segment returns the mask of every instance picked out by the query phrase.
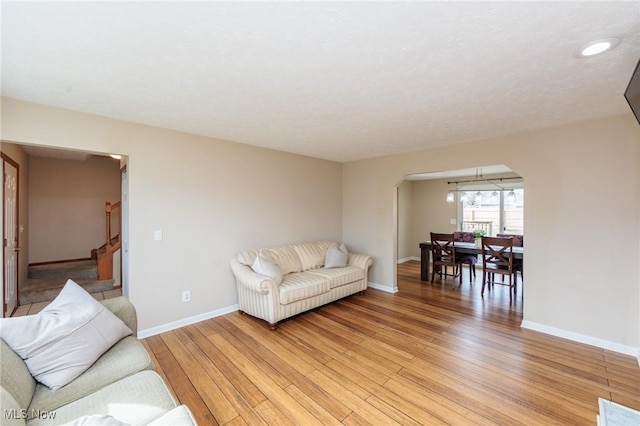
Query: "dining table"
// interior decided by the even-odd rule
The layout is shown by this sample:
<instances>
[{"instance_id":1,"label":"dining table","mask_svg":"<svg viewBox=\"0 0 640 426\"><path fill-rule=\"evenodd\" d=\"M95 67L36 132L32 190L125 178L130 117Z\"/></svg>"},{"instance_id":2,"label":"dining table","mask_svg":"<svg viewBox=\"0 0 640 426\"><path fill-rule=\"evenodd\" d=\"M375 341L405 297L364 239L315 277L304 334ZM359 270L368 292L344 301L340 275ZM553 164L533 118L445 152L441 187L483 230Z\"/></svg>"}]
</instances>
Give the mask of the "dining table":
<instances>
[{"instance_id":1,"label":"dining table","mask_svg":"<svg viewBox=\"0 0 640 426\"><path fill-rule=\"evenodd\" d=\"M418 244L421 250L421 281L429 281L429 268L431 247L432 245L431 241L426 241ZM479 255L482 253L481 247L472 242L455 242L455 247L456 253ZM514 260L522 260L524 253L524 247L512 247Z\"/></svg>"}]
</instances>

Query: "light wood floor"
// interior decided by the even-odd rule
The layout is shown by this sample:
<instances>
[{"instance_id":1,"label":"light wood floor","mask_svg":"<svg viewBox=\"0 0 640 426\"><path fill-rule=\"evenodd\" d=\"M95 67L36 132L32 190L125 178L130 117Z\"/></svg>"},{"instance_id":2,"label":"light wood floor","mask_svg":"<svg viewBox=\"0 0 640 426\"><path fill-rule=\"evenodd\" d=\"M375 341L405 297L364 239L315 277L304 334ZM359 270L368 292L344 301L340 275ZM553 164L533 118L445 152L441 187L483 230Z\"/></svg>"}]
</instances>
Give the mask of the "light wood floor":
<instances>
[{"instance_id":1,"label":"light wood floor","mask_svg":"<svg viewBox=\"0 0 640 426\"><path fill-rule=\"evenodd\" d=\"M450 282L430 284L419 281L419 261L399 265L398 294L391 294L369 289L364 296L355 295L283 322L277 331L270 331L266 324L249 316L233 313L142 340L157 367L180 401L188 405L201 425L254 425L366 424L379 425L402 424L491 424L508 425L595 424L599 396L640 410L640 368L635 358L519 328L522 317L521 291L516 301L510 304L507 287L497 286L480 298L480 280L471 287L465 274L461 287Z\"/></svg>"}]
</instances>

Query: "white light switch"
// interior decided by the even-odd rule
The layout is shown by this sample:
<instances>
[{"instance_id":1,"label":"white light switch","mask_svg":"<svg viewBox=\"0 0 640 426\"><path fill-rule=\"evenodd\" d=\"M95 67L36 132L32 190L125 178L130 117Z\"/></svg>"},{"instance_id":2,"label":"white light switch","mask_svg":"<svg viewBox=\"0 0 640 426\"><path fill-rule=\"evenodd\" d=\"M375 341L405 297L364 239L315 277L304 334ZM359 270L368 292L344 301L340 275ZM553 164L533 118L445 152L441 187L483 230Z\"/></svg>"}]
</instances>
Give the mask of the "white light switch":
<instances>
[{"instance_id":1,"label":"white light switch","mask_svg":"<svg viewBox=\"0 0 640 426\"><path fill-rule=\"evenodd\" d=\"M456 225L457 224L457 220L455 218L451 218L450 220L450 224L452 225Z\"/></svg>"},{"instance_id":2,"label":"white light switch","mask_svg":"<svg viewBox=\"0 0 640 426\"><path fill-rule=\"evenodd\" d=\"M163 238L162 230L155 230L154 233L154 240L159 241L161 241Z\"/></svg>"}]
</instances>

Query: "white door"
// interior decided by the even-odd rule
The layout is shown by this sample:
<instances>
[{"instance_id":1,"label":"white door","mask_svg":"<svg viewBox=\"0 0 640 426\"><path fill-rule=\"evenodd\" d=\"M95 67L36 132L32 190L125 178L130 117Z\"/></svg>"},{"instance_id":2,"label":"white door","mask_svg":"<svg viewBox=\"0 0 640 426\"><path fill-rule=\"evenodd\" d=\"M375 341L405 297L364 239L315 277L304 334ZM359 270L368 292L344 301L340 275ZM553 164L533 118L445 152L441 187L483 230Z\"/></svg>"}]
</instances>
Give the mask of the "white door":
<instances>
[{"instance_id":1,"label":"white door","mask_svg":"<svg viewBox=\"0 0 640 426\"><path fill-rule=\"evenodd\" d=\"M126 166L121 173L121 236L120 234L121 242L121 260L122 276L121 280L122 286L122 294L128 296L129 294L129 279L128 281L129 273L129 237L128 233L129 229L128 206L129 206L128 199L128 172Z\"/></svg>"},{"instance_id":2,"label":"white door","mask_svg":"<svg viewBox=\"0 0 640 426\"><path fill-rule=\"evenodd\" d=\"M18 261L18 253L20 249L18 242L18 206L17 202L18 188L18 171L17 166L7 161L3 161L4 187L3 185L4 199L3 209L4 215L4 239L3 243L4 247L4 302L3 317L7 317L11 315L17 306Z\"/></svg>"}]
</instances>

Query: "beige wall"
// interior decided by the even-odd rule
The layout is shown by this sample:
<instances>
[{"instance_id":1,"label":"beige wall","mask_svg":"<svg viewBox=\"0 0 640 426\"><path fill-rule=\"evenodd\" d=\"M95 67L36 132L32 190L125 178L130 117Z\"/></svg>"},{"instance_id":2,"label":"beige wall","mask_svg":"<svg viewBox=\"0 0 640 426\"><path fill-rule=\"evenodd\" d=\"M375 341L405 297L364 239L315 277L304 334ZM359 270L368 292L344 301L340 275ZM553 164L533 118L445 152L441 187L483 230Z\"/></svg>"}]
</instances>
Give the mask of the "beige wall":
<instances>
[{"instance_id":1,"label":"beige wall","mask_svg":"<svg viewBox=\"0 0 640 426\"><path fill-rule=\"evenodd\" d=\"M504 164L522 177L526 186L525 227L527 234L527 255L525 259L524 320L528 323L634 348L640 347L640 322L639 229L640 203L638 187L640 180L640 127L630 114L616 117L477 142L348 163L344 165L343 204L343 235L355 248L374 257L370 280L393 290L395 277L393 206L394 188L403 177L412 173L480 167L495 164ZM616 244L617 250L606 251L599 248L604 243Z\"/></svg>"},{"instance_id":2,"label":"beige wall","mask_svg":"<svg viewBox=\"0 0 640 426\"><path fill-rule=\"evenodd\" d=\"M237 303L235 284L228 262L240 250L322 238L340 240L342 235L342 164L176 132L3 98L2 103L2 138L6 140L105 153L115 152L128 155L129 209L129 297L137 308L141 330L147 329L228 308ZM191 290L191 303L180 302L182 290ZM163 241L154 241L153 230L163 230Z\"/></svg>"},{"instance_id":3,"label":"beige wall","mask_svg":"<svg viewBox=\"0 0 640 426\"><path fill-rule=\"evenodd\" d=\"M36 157L30 159L29 202L29 259L29 263L85 258L89 257L92 250L106 243L105 225L105 202L115 203L120 200L120 164L118 160L103 156L93 156L84 161L67 160ZM117 229L118 223L114 214L113 227Z\"/></svg>"},{"instance_id":4,"label":"beige wall","mask_svg":"<svg viewBox=\"0 0 640 426\"><path fill-rule=\"evenodd\" d=\"M411 246L413 221L413 182L409 181L403 181L398 187L398 204L397 211L398 215L397 240L397 259L403 261L413 256L416 256L415 251Z\"/></svg>"},{"instance_id":5,"label":"beige wall","mask_svg":"<svg viewBox=\"0 0 640 426\"><path fill-rule=\"evenodd\" d=\"M0 150L19 165L19 190L18 194L19 222L20 230L19 237L19 246L22 250L18 254L19 259L18 280L18 288L24 285L27 278L28 270L28 256L26 255L29 251L29 229L28 224L29 202L29 177L30 163L28 155L17 145L3 141L0 144Z\"/></svg>"},{"instance_id":6,"label":"beige wall","mask_svg":"<svg viewBox=\"0 0 640 426\"><path fill-rule=\"evenodd\" d=\"M456 219L457 212L455 203L446 203L446 195L448 187L446 178L437 180L418 180L414 181L404 180L398 185L398 251L397 256L399 261L409 258L420 258L419 242L429 240L430 232L454 232L458 226L450 224L450 219Z\"/></svg>"},{"instance_id":7,"label":"beige wall","mask_svg":"<svg viewBox=\"0 0 640 426\"><path fill-rule=\"evenodd\" d=\"M129 155L130 217L130 297L139 309L141 330L231 306L236 302L236 292L227 261L241 249L317 238L344 239L350 250L371 254L374 259L370 281L393 289L395 279L397 186L407 174L505 164L525 180L527 195L525 215L527 243L524 321L637 349L640 345L640 131L631 114L506 137L343 164L308 158L2 98L2 139L101 152L118 152ZM179 302L181 290L192 289L192 302L185 304ZM618 243L617 251L597 250L602 241ZM164 230L165 241L152 241L155 228Z\"/></svg>"},{"instance_id":8,"label":"beige wall","mask_svg":"<svg viewBox=\"0 0 640 426\"><path fill-rule=\"evenodd\" d=\"M419 242L430 240L430 232L442 232L447 233L456 231L459 227L455 224L450 224L450 219L457 219L457 204L446 202L446 195L449 188L446 180L437 179L439 180L431 180L415 181L413 185L413 204L414 210L411 237L411 242L412 252L414 256L420 256Z\"/></svg>"}]
</instances>

